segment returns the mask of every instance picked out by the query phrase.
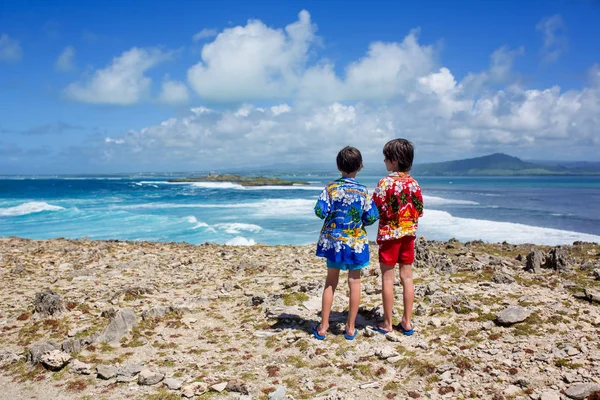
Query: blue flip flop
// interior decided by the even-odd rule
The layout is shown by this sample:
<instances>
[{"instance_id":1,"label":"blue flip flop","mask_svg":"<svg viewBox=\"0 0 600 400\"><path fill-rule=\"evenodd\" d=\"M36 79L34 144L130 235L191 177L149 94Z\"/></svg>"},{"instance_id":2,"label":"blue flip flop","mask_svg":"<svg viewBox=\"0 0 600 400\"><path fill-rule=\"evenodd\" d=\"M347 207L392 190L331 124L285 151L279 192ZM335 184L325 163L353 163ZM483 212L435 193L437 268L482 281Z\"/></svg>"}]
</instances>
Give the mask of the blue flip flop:
<instances>
[{"instance_id":1,"label":"blue flip flop","mask_svg":"<svg viewBox=\"0 0 600 400\"><path fill-rule=\"evenodd\" d=\"M352 335L348 335L345 331L344 334L345 339L350 340L354 340L358 333L358 329L355 329L354 334Z\"/></svg>"},{"instance_id":2,"label":"blue flip flop","mask_svg":"<svg viewBox=\"0 0 600 400\"><path fill-rule=\"evenodd\" d=\"M414 334L414 330L411 326L411 329L409 330L404 329L400 322L399 324L398 322L397 329L401 332L406 336L410 336Z\"/></svg>"},{"instance_id":3,"label":"blue flip flop","mask_svg":"<svg viewBox=\"0 0 600 400\"><path fill-rule=\"evenodd\" d=\"M387 331L378 326L374 326L376 327L372 327L372 330L376 332L380 333L384 335L386 335L392 331Z\"/></svg>"},{"instance_id":4,"label":"blue flip flop","mask_svg":"<svg viewBox=\"0 0 600 400\"><path fill-rule=\"evenodd\" d=\"M324 340L326 337L326 335L320 335L317 330L316 327L312 327L312 332L314 337L318 340Z\"/></svg>"}]
</instances>

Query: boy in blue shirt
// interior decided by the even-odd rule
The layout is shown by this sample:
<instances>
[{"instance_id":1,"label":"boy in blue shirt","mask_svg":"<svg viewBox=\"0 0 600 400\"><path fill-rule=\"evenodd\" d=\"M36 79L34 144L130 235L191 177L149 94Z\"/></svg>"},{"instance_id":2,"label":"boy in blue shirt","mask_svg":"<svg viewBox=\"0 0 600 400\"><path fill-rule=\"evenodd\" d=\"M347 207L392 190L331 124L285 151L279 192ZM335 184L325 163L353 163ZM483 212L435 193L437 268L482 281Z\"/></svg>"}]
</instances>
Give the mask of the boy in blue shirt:
<instances>
[{"instance_id":1,"label":"boy in blue shirt","mask_svg":"<svg viewBox=\"0 0 600 400\"><path fill-rule=\"evenodd\" d=\"M312 329L314 337L320 340L324 339L329 326L329 317L335 290L338 283L340 270L348 270L348 283L350 292L348 316L344 335L347 340L353 340L358 332L355 326L355 320L358 310L360 299L360 285L361 269L369 265L369 254L368 239L364 226L373 224L379 217L378 211L365 186L358 183L355 179L356 175L362 168L362 157L360 151L353 147L347 146L340 151L337 156L337 166L342 175L340 179L328 184L319 197L315 207L315 212L318 217L325 220L317 246L316 255L327 259L328 271L322 301L321 323Z\"/></svg>"}]
</instances>

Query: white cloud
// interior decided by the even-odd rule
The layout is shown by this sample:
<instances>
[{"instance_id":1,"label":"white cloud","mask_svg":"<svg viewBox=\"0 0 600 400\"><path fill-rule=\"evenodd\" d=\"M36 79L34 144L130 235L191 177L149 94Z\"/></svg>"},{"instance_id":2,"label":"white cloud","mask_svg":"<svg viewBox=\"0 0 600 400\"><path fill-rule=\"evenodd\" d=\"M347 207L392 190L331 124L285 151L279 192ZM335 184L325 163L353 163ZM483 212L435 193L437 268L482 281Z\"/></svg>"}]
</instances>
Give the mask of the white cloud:
<instances>
[{"instance_id":1,"label":"white cloud","mask_svg":"<svg viewBox=\"0 0 600 400\"><path fill-rule=\"evenodd\" d=\"M71 83L65 90L66 95L74 100L91 103L101 103L123 105L129 105L134 104L147 97L149 93L152 80L143 74L157 64L170 58L171 53L165 53L158 49L142 49L134 47L118 57L115 57L110 65L103 69L96 70L92 76L84 81Z\"/></svg>"},{"instance_id":2,"label":"white cloud","mask_svg":"<svg viewBox=\"0 0 600 400\"><path fill-rule=\"evenodd\" d=\"M189 101L189 95L187 87L183 82L175 81L166 79L162 84L162 88L159 100L164 103L170 104L185 103Z\"/></svg>"},{"instance_id":3,"label":"white cloud","mask_svg":"<svg viewBox=\"0 0 600 400\"><path fill-rule=\"evenodd\" d=\"M272 113L276 116L282 114L290 112L292 110L290 106L287 104L279 104L281 105L272 106L270 109Z\"/></svg>"},{"instance_id":4,"label":"white cloud","mask_svg":"<svg viewBox=\"0 0 600 400\"><path fill-rule=\"evenodd\" d=\"M71 46L67 46L59 56L55 64L55 70L62 72L67 72L72 70L75 68L74 61L75 53L75 49Z\"/></svg>"},{"instance_id":5,"label":"white cloud","mask_svg":"<svg viewBox=\"0 0 600 400\"><path fill-rule=\"evenodd\" d=\"M204 28L192 37L193 41L199 41L208 38L214 37L218 35L218 31L215 29L210 29Z\"/></svg>"},{"instance_id":6,"label":"white cloud","mask_svg":"<svg viewBox=\"0 0 600 400\"><path fill-rule=\"evenodd\" d=\"M286 26L284 30L270 28L258 20L249 20L246 26L238 26L226 29L218 35L214 41L205 45L202 50L201 61L188 70L189 83L199 95L206 99L221 101L243 101L249 99L261 99L286 98L292 95L297 85L306 62L308 49L315 38L316 27L311 23L310 14L306 11L301 11L298 21Z\"/></svg>"},{"instance_id":7,"label":"white cloud","mask_svg":"<svg viewBox=\"0 0 600 400\"><path fill-rule=\"evenodd\" d=\"M22 49L19 42L11 38L6 34L2 34L0 37L0 61L5 61L12 62L19 61L22 57Z\"/></svg>"},{"instance_id":8,"label":"white cloud","mask_svg":"<svg viewBox=\"0 0 600 400\"><path fill-rule=\"evenodd\" d=\"M562 18L559 14L558 14L544 18L537 23L536 29L542 33L543 37L542 55L545 62L551 62L555 61L566 51L568 44L566 34L566 28Z\"/></svg>"}]
</instances>

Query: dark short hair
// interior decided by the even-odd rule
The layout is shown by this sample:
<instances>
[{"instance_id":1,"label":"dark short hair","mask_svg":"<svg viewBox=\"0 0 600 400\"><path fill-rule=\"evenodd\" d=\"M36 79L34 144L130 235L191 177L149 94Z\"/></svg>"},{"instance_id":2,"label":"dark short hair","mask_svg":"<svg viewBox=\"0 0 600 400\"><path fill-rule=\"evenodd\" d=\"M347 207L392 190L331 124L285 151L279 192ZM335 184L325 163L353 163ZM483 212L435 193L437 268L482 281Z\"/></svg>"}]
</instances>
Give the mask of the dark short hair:
<instances>
[{"instance_id":1,"label":"dark short hair","mask_svg":"<svg viewBox=\"0 0 600 400\"><path fill-rule=\"evenodd\" d=\"M398 162L398 172L407 172L411 170L414 157L414 147L412 143L405 139L399 138L390 141L386 143L383 149L383 154L386 159Z\"/></svg>"},{"instance_id":2,"label":"dark short hair","mask_svg":"<svg viewBox=\"0 0 600 400\"><path fill-rule=\"evenodd\" d=\"M348 173L352 173L358 170L362 167L362 156L359 150L354 147L347 146L340 150L336 159L338 169L344 172Z\"/></svg>"}]
</instances>

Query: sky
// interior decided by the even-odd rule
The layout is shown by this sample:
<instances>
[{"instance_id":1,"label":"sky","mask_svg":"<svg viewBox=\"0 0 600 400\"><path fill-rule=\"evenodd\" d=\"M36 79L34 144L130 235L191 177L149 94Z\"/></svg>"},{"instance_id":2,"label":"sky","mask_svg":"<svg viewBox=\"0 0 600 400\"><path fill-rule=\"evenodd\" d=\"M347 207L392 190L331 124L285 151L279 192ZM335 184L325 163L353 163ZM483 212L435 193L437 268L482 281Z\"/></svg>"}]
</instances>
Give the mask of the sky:
<instances>
[{"instance_id":1,"label":"sky","mask_svg":"<svg viewBox=\"0 0 600 400\"><path fill-rule=\"evenodd\" d=\"M366 166L383 163L382 146L389 140L403 136L415 144L415 163L451 160L502 152L530 160L577 160L600 161L600 15L600 0L460 1L221 1L217 2L167 1L47 1L7 0L0 5L0 175L191 171L289 164L299 166L333 163L338 150L349 144L360 149Z\"/></svg>"}]
</instances>

